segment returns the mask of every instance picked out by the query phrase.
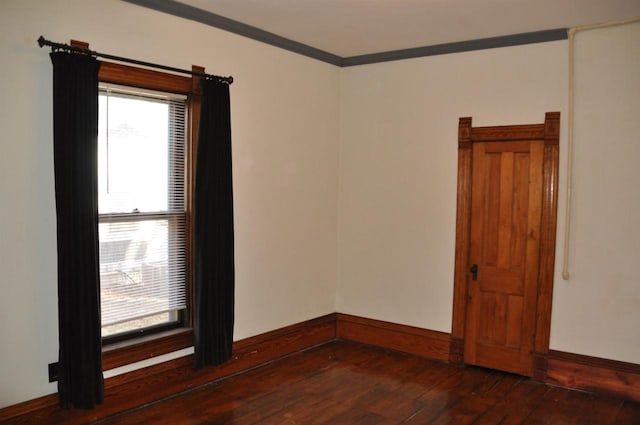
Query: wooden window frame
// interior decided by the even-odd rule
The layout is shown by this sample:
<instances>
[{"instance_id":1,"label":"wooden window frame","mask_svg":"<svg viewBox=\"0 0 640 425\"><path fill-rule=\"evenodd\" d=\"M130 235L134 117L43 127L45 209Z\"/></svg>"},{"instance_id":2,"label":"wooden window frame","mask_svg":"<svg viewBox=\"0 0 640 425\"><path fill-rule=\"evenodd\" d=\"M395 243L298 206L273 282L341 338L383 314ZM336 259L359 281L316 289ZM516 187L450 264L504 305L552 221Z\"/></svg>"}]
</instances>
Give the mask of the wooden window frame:
<instances>
[{"instance_id":1,"label":"wooden window frame","mask_svg":"<svg viewBox=\"0 0 640 425\"><path fill-rule=\"evenodd\" d=\"M160 329L160 331L126 339L112 338L103 344L103 371L108 370L193 346L194 339L193 330L193 307L194 303L193 278L193 197L194 189L196 140L201 106L200 78L196 76L189 77L111 62L102 62L99 74L99 82L187 95L185 131L186 135L185 203L186 225L185 235L186 271L186 293L188 306L186 315L182 319L182 325L173 329ZM192 71L204 74L204 67L193 66ZM88 48L88 44L75 42L78 47Z\"/></svg>"}]
</instances>

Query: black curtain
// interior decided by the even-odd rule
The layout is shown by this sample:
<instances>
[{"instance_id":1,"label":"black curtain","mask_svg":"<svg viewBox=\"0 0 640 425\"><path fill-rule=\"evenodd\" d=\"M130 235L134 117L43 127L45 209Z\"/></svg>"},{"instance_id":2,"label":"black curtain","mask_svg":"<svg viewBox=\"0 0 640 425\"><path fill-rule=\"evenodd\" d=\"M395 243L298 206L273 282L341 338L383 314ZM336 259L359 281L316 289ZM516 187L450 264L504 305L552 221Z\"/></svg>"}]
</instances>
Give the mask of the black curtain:
<instances>
[{"instance_id":1,"label":"black curtain","mask_svg":"<svg viewBox=\"0 0 640 425\"><path fill-rule=\"evenodd\" d=\"M53 67L54 168L57 223L59 347L58 388L60 406L64 408L91 408L103 402L103 387L99 287L98 232L98 169L97 165L98 103L98 73L101 63L91 56L54 51L51 55Z\"/></svg>"},{"instance_id":2,"label":"black curtain","mask_svg":"<svg viewBox=\"0 0 640 425\"><path fill-rule=\"evenodd\" d=\"M229 88L228 84L212 80L202 80L202 103L197 151L194 209L195 219L194 231L195 235L194 257L195 269L195 321L194 325L195 343L195 364L197 368L208 365L215 365L225 362L231 357L233 341L234 313L234 248L232 170Z\"/></svg>"}]
</instances>

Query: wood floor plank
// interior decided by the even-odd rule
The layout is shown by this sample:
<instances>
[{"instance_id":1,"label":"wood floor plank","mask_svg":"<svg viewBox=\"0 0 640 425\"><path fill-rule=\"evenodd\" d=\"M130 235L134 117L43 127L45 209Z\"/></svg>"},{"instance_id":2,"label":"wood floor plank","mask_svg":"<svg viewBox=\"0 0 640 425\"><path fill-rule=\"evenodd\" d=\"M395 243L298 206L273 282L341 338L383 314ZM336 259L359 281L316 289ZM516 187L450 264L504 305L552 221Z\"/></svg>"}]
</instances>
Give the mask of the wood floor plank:
<instances>
[{"instance_id":1,"label":"wood floor plank","mask_svg":"<svg viewBox=\"0 0 640 425\"><path fill-rule=\"evenodd\" d=\"M349 342L336 341L285 358L235 376L204 385L148 405L112 416L93 423L100 424L172 425L219 424L229 425L240 424L281 425L326 424L347 425L351 424L490 425L573 425L640 425L640 404L541 384L524 377L476 367L460 367ZM55 418L43 418L42 424L66 423Z\"/></svg>"},{"instance_id":2,"label":"wood floor plank","mask_svg":"<svg viewBox=\"0 0 640 425\"><path fill-rule=\"evenodd\" d=\"M512 387L511 391L506 392L503 397L493 406L481 415L476 421L474 425L492 425L496 424L507 425L518 425L524 423L525 420L540 403L549 388L542 384L533 382L522 378L519 382Z\"/></svg>"},{"instance_id":3,"label":"wood floor plank","mask_svg":"<svg viewBox=\"0 0 640 425\"><path fill-rule=\"evenodd\" d=\"M619 410L615 419L612 423L613 425L636 424L640 424L640 403L636 403L630 402L625 401Z\"/></svg>"},{"instance_id":4,"label":"wood floor plank","mask_svg":"<svg viewBox=\"0 0 640 425\"><path fill-rule=\"evenodd\" d=\"M568 416L572 415L576 419L582 421L583 424L588 425L598 425L602 424L607 425L613 424L624 402L622 399L607 397L602 397L587 393L583 393L584 402L580 407L579 411L568 412ZM640 419L636 422L640 424Z\"/></svg>"},{"instance_id":5,"label":"wood floor plank","mask_svg":"<svg viewBox=\"0 0 640 425\"><path fill-rule=\"evenodd\" d=\"M557 424L562 418L561 407L570 390L558 387L550 387L545 393L539 404L526 419L524 423L531 425L546 425Z\"/></svg>"}]
</instances>

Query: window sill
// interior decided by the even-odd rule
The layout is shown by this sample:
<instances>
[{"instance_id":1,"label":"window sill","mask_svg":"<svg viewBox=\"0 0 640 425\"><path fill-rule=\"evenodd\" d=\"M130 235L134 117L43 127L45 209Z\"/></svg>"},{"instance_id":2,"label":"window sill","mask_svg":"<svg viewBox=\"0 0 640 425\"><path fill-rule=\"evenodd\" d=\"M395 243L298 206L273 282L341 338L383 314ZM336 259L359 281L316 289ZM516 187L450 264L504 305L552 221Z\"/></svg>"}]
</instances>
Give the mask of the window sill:
<instances>
[{"instance_id":1,"label":"window sill","mask_svg":"<svg viewBox=\"0 0 640 425\"><path fill-rule=\"evenodd\" d=\"M189 347L193 346L193 330L190 328L179 328L151 335L144 336L116 343L103 347L103 371L105 371L151 358Z\"/></svg>"}]
</instances>

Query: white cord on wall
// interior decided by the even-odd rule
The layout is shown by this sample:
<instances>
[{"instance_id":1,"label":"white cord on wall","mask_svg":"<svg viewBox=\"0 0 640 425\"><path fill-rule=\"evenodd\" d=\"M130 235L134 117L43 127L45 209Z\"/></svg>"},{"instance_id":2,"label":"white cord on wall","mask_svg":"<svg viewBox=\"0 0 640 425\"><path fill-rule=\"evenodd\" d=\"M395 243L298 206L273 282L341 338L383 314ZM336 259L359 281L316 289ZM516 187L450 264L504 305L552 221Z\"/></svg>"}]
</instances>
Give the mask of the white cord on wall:
<instances>
[{"instance_id":1,"label":"white cord on wall","mask_svg":"<svg viewBox=\"0 0 640 425\"><path fill-rule=\"evenodd\" d=\"M569 258L571 227L571 208L572 204L571 199L572 184L573 164L573 140L574 118L574 36L579 31L616 26L640 22L640 18L622 21L610 22L598 24L573 27L568 30L569 52L569 88L568 111L568 133L567 156L566 205L563 261L562 280L570 280L569 265Z\"/></svg>"}]
</instances>

